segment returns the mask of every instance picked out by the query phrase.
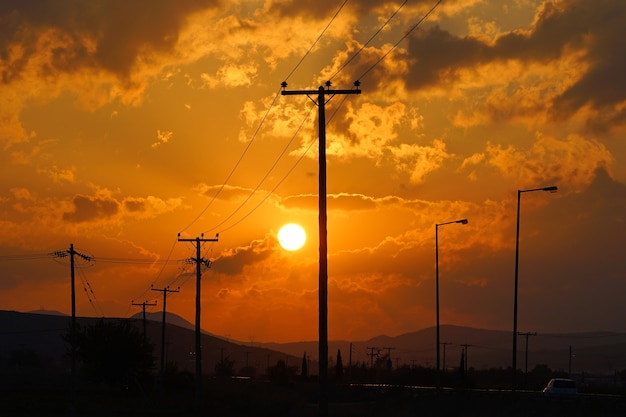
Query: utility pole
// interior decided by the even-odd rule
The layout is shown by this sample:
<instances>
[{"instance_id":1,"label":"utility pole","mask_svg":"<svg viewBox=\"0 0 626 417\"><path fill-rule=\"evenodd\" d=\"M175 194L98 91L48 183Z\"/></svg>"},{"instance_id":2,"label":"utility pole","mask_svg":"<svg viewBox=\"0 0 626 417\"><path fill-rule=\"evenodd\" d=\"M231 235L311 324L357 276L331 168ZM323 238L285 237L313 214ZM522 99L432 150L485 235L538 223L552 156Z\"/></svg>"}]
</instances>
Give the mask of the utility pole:
<instances>
[{"instance_id":1,"label":"utility pole","mask_svg":"<svg viewBox=\"0 0 626 417\"><path fill-rule=\"evenodd\" d=\"M468 348L474 345L465 344L461 344L460 346L464 347L464 365L465 369L464 370L466 374L468 370Z\"/></svg>"},{"instance_id":2,"label":"utility pole","mask_svg":"<svg viewBox=\"0 0 626 417\"><path fill-rule=\"evenodd\" d=\"M142 314L143 330L143 334L144 340L147 340L146 325L146 307L149 306L157 306L156 302L154 303L147 303L149 302L145 301L142 303L135 303L131 300L131 305L136 306L142 306Z\"/></svg>"},{"instance_id":3,"label":"utility pole","mask_svg":"<svg viewBox=\"0 0 626 417\"><path fill-rule=\"evenodd\" d=\"M354 343L350 342L349 347L349 356L348 375L348 383L352 382L351 381L352 367L352 360L353 344Z\"/></svg>"},{"instance_id":4,"label":"utility pole","mask_svg":"<svg viewBox=\"0 0 626 417\"><path fill-rule=\"evenodd\" d=\"M71 243L68 251L56 251L51 255L61 258L70 257L70 274L71 296L71 365L71 385L70 406L72 411L74 411L75 405L76 377L76 313L75 290L75 256L77 256L88 262L92 261L92 257L86 255L75 251L74 248L73 243Z\"/></svg>"},{"instance_id":5,"label":"utility pole","mask_svg":"<svg viewBox=\"0 0 626 417\"><path fill-rule=\"evenodd\" d=\"M374 350L378 351L380 349L376 347L366 347L367 350L370 350L370 353L367 355L370 356L371 366L372 370L373 368L373 364Z\"/></svg>"},{"instance_id":6,"label":"utility pole","mask_svg":"<svg viewBox=\"0 0 626 417\"><path fill-rule=\"evenodd\" d=\"M571 379L572 373L572 362L573 354L572 347L573 346L569 345L569 349L568 366L568 374Z\"/></svg>"},{"instance_id":7,"label":"utility pole","mask_svg":"<svg viewBox=\"0 0 626 417\"><path fill-rule=\"evenodd\" d=\"M158 291L163 293L163 302L162 323L161 346L160 370L161 382L163 387L165 383L165 340L166 316L166 304L167 294L171 292L175 293L179 292L179 289L173 290L169 289L169 286L162 289L158 289L152 288L153 291Z\"/></svg>"},{"instance_id":8,"label":"utility pole","mask_svg":"<svg viewBox=\"0 0 626 417\"><path fill-rule=\"evenodd\" d=\"M443 356L442 369L445 374L446 368L446 347L447 345L451 345L453 343L447 342L441 342L443 343L439 343L443 346Z\"/></svg>"},{"instance_id":9,"label":"utility pole","mask_svg":"<svg viewBox=\"0 0 626 417\"><path fill-rule=\"evenodd\" d=\"M380 349L386 350L384 349L388 350L387 361L387 365L388 369L391 369L392 365L391 350L396 348L390 347L384 347Z\"/></svg>"},{"instance_id":10,"label":"utility pole","mask_svg":"<svg viewBox=\"0 0 626 417\"><path fill-rule=\"evenodd\" d=\"M529 336L535 336L538 334L535 332L528 332L524 333L522 332L518 332L518 335L523 336L525 336L525 376L524 385L527 386L528 363L528 350Z\"/></svg>"},{"instance_id":11,"label":"utility pole","mask_svg":"<svg viewBox=\"0 0 626 417\"><path fill-rule=\"evenodd\" d=\"M282 95L306 95L318 106L319 154L319 270L319 372L319 416L324 417L328 416L328 311L327 307L328 289L327 282L328 278L327 255L327 205L326 200L327 196L326 179L326 129L325 112L326 96L331 98L337 95L360 94L359 81L354 82L355 89L349 90L330 90L331 82L326 80L325 87L319 86L318 90L297 90L287 91L287 82L281 82ZM310 97L317 94L317 102Z\"/></svg>"},{"instance_id":12,"label":"utility pole","mask_svg":"<svg viewBox=\"0 0 626 417\"><path fill-rule=\"evenodd\" d=\"M196 413L199 415L201 412L202 396L202 366L201 343L201 278L202 272L201 268L203 264L210 269L211 261L201 257L201 243L208 242L218 242L218 235L212 239L205 239L203 235L194 239L189 239L181 238L178 233L178 242L191 242L195 243L196 249L196 258L190 258L189 261L196 263L196 306L195 329L196 366L196 381L195 404Z\"/></svg>"}]
</instances>

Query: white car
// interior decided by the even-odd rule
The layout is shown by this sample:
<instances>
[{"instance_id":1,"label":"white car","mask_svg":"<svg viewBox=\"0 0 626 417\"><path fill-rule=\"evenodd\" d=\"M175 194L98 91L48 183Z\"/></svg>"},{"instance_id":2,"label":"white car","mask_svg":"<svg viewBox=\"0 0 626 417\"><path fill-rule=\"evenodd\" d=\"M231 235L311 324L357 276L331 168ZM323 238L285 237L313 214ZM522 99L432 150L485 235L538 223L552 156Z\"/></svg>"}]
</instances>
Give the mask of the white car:
<instances>
[{"instance_id":1,"label":"white car","mask_svg":"<svg viewBox=\"0 0 626 417\"><path fill-rule=\"evenodd\" d=\"M576 381L572 379L562 378L552 378L543 390L543 394L550 397L569 396L576 396L578 393Z\"/></svg>"}]
</instances>

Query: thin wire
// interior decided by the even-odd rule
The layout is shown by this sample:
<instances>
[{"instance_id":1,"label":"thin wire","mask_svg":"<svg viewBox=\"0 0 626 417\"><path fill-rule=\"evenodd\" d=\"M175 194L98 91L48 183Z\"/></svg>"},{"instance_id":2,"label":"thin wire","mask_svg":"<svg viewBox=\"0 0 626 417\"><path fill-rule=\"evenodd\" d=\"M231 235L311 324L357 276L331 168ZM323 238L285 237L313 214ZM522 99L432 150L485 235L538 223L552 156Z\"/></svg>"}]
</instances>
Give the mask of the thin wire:
<instances>
[{"instance_id":1,"label":"thin wire","mask_svg":"<svg viewBox=\"0 0 626 417\"><path fill-rule=\"evenodd\" d=\"M175 239L172 245L166 258L166 262L163 265L155 279L151 282L150 286L142 292L139 296L133 299L141 299L149 290L154 284L161 276L162 275L165 268L168 264L172 254L175 246L178 240L176 239ZM132 306L132 303L128 308L126 313L125 316L127 316Z\"/></svg>"},{"instance_id":2,"label":"thin wire","mask_svg":"<svg viewBox=\"0 0 626 417\"><path fill-rule=\"evenodd\" d=\"M260 122L255 132L232 169L220 187L213 196L209 202L193 220L179 232L182 233L189 228L199 220L214 202L221 193L242 161L266 120L278 97L281 89L279 88L264 116ZM344 1L327 25L309 49L287 76L287 80L292 75L319 41L344 7L348 0L344 0Z\"/></svg>"},{"instance_id":3,"label":"thin wire","mask_svg":"<svg viewBox=\"0 0 626 417\"><path fill-rule=\"evenodd\" d=\"M11 255L0 255L0 261L12 261L31 260L48 258L52 255L48 253L45 254L41 253L33 253L33 254Z\"/></svg>"},{"instance_id":4,"label":"thin wire","mask_svg":"<svg viewBox=\"0 0 626 417\"><path fill-rule=\"evenodd\" d=\"M443 0L438 0L429 10L426 14L415 23L400 39L368 69L359 77L357 79L361 80L382 61L394 50L396 49L398 45L416 29L423 21L427 19L432 12L436 9Z\"/></svg>"},{"instance_id":5,"label":"thin wire","mask_svg":"<svg viewBox=\"0 0 626 417\"><path fill-rule=\"evenodd\" d=\"M376 66L383 60L411 33L438 7L442 0L438 0L428 11L425 15L421 18L401 37L399 41L395 43L393 47L382 56L366 71L360 77L356 78L360 80L363 78ZM221 233L230 229L241 222L250 215L271 195L293 170L302 159L308 150L306 150L287 173L278 183L254 208L232 225L222 230ZM335 77L342 70L362 51L364 47L370 43L380 32L397 14L407 1L405 0L398 8L361 48L358 52L350 58L331 78ZM331 117L326 123L327 126L348 97L344 97L344 98ZM236 213L232 213L228 218L232 217ZM241 208L240 205L235 212Z\"/></svg>"},{"instance_id":6,"label":"thin wire","mask_svg":"<svg viewBox=\"0 0 626 417\"><path fill-rule=\"evenodd\" d=\"M395 11L383 24L368 40L368 41L361 46L359 50L352 55L330 78L331 81L362 52L364 48L370 44L374 39L389 23L399 12L407 2L409 0L405 0Z\"/></svg>"},{"instance_id":7,"label":"thin wire","mask_svg":"<svg viewBox=\"0 0 626 417\"><path fill-rule=\"evenodd\" d=\"M309 119L310 115L314 108L312 105L310 109L306 115L288 143L287 143L270 168L262 178L254 189L250 192L245 200L227 217L218 224L217 224L203 233L207 233L211 231L216 229L225 223L235 215L250 199L258 190L263 183L275 168L297 136L303 127L306 121Z\"/></svg>"},{"instance_id":8,"label":"thin wire","mask_svg":"<svg viewBox=\"0 0 626 417\"><path fill-rule=\"evenodd\" d=\"M254 207L246 214L236 222L221 231L220 233L224 232L231 229L240 223L244 220L256 210L261 204L265 202L291 173L308 152L313 144L317 142L317 139L312 141L299 158L292 166L283 177L276 185L273 189L269 191L265 197Z\"/></svg>"},{"instance_id":9,"label":"thin wire","mask_svg":"<svg viewBox=\"0 0 626 417\"><path fill-rule=\"evenodd\" d=\"M97 302L97 300L89 282L84 271L82 267L77 266L82 285L86 296L89 302L97 316L104 317L104 313Z\"/></svg>"},{"instance_id":10,"label":"thin wire","mask_svg":"<svg viewBox=\"0 0 626 417\"><path fill-rule=\"evenodd\" d=\"M271 196L293 171L297 166L301 162L312 146L312 145L318 141L315 138L309 145L292 166L275 186L273 189L269 191L263 199L248 212L242 217L237 221L228 227L220 231L220 234L231 229L240 223L252 214L263 203ZM339 105L330 116L326 121L325 126L328 126L338 112L341 107L348 97L344 95L343 99ZM300 129L293 135L296 136ZM313 108L312 106L311 110L307 116L308 117Z\"/></svg>"},{"instance_id":11,"label":"thin wire","mask_svg":"<svg viewBox=\"0 0 626 417\"><path fill-rule=\"evenodd\" d=\"M344 1L331 19L315 41L304 55L296 65L284 79L286 82L296 70L302 63L322 37L338 15L344 7L348 0L344 0Z\"/></svg>"},{"instance_id":12,"label":"thin wire","mask_svg":"<svg viewBox=\"0 0 626 417\"><path fill-rule=\"evenodd\" d=\"M219 189L218 189L209 202L193 220L184 228L179 232L179 234L185 231L199 220L212 204L221 193L236 170L251 146L268 116L275 103L277 99L280 94L280 88L279 88L264 116L259 124L252 137L248 142L244 150L226 178Z\"/></svg>"}]
</instances>

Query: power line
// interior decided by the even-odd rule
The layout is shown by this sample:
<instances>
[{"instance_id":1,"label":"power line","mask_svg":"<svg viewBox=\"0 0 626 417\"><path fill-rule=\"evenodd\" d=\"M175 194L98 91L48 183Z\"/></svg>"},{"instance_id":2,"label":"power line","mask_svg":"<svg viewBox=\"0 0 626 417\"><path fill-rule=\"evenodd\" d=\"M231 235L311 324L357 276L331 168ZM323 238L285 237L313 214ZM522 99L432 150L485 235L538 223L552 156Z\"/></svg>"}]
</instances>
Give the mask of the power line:
<instances>
[{"instance_id":1,"label":"power line","mask_svg":"<svg viewBox=\"0 0 626 417\"><path fill-rule=\"evenodd\" d=\"M426 18L438 7L442 0L438 0L428 11L425 15L416 22L396 43L385 53L357 79L361 80L372 70L389 55L392 51L396 49L398 45L412 33Z\"/></svg>"},{"instance_id":2,"label":"power line","mask_svg":"<svg viewBox=\"0 0 626 417\"><path fill-rule=\"evenodd\" d=\"M284 79L286 82L296 70L302 63L322 37L338 15L344 7L348 0L344 0L344 1L334 15L327 25L315 41L300 60Z\"/></svg>"},{"instance_id":3,"label":"power line","mask_svg":"<svg viewBox=\"0 0 626 417\"><path fill-rule=\"evenodd\" d=\"M216 225L204 232L205 233L212 231L216 229L225 223L237 213L250 199L256 192L274 169L282 158L291 144L295 139L309 117L315 107L312 106L294 134L272 165L268 171L262 178L254 189L249 194L245 200L228 216L222 221ZM263 202L272 194L270 193L261 201ZM233 227L233 226L220 231L220 233ZM246 218L251 212L242 217ZM260 205L258 205L251 211L253 211ZM289 173L294 169L291 169L287 172ZM241 220L234 223L238 224ZM299 158L298 162L303 158ZM282 179L279 183L282 183ZM272 191L276 189L276 186Z\"/></svg>"},{"instance_id":4,"label":"power line","mask_svg":"<svg viewBox=\"0 0 626 417\"><path fill-rule=\"evenodd\" d=\"M51 254L47 253L31 253L33 254L9 255L0 255L0 261L16 261L29 260L42 259L49 258Z\"/></svg>"},{"instance_id":5,"label":"power line","mask_svg":"<svg viewBox=\"0 0 626 417\"><path fill-rule=\"evenodd\" d=\"M276 93L271 103L251 138L233 167L220 187L213 196L209 202L191 222L179 232L179 234L183 233L199 220L222 192L247 153L258 134L261 128L264 124L280 93L280 88ZM342 4L326 26L305 54L288 74L286 79L288 79L297 69L322 37L346 4L348 0L344 0L343 4Z\"/></svg>"},{"instance_id":6,"label":"power line","mask_svg":"<svg viewBox=\"0 0 626 417\"><path fill-rule=\"evenodd\" d=\"M405 0L396 10L370 38L360 47L358 51L353 54L329 79L331 81L361 53L365 47L369 45L372 40L383 30L396 15L407 2L409 0Z\"/></svg>"},{"instance_id":7,"label":"power line","mask_svg":"<svg viewBox=\"0 0 626 417\"><path fill-rule=\"evenodd\" d=\"M364 72L362 76L358 78L359 80L366 76L371 70L381 62L413 31L438 7L442 0L440 0L431 7L427 13L404 34L398 42L368 69ZM352 60L356 58L360 53L389 23L399 12L403 6L408 2L405 0L386 21L354 55L347 60L331 78L332 79L342 71ZM273 189L252 209L236 222L227 228L220 230L220 234L232 228L241 222L250 215L271 195L293 170L297 164L301 161L306 151L305 152ZM248 196L245 201L232 212L227 218L217 225L207 231L215 230L221 225L225 223L239 211L258 189L263 182L274 168L278 162L284 155L286 147L259 184ZM332 120L347 98L345 95L342 101L327 122L327 124ZM293 136L297 135L298 131Z\"/></svg>"}]
</instances>

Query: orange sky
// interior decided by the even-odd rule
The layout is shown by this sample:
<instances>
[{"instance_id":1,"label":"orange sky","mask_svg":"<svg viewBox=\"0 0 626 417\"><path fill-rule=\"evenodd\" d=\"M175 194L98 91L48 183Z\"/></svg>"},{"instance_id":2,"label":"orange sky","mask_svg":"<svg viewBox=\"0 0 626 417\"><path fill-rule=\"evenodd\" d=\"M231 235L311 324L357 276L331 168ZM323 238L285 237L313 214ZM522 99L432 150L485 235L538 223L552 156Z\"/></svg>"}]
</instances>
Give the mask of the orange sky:
<instances>
[{"instance_id":1,"label":"orange sky","mask_svg":"<svg viewBox=\"0 0 626 417\"><path fill-rule=\"evenodd\" d=\"M181 261L195 256L194 246L176 239L219 236L219 242L204 244L202 254L214 262L202 279L202 328L240 342L317 340L318 218L317 106L306 96L280 96L280 83L287 80L289 89L316 89L330 78L335 89L349 89L359 79L361 95L337 96L327 103L329 339L362 340L381 334L397 335L435 325L435 224L468 217L469 225L448 224L439 229L441 323L510 330L512 322L517 190L557 185L559 193L523 193L521 209L519 331L550 332L626 329L620 310L626 290L626 163L626 96L625 3L621 0L445 0L418 26L435 1L408 1L385 26L402 2L356 1L337 1L105 1L74 2L64 1L1 2L0 19L0 308L21 311L44 309L70 313L69 263L46 255L70 246L95 258L95 264L80 263L76 276L77 314L84 316L129 317L141 310L130 302L159 302L151 311L162 309L162 294L150 288L181 288L167 299L167 311L195 320L195 267ZM285 252L277 243L278 228L291 221L302 225L309 235L303 250Z\"/></svg>"}]
</instances>

